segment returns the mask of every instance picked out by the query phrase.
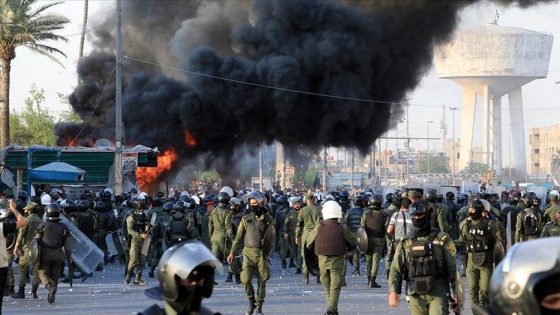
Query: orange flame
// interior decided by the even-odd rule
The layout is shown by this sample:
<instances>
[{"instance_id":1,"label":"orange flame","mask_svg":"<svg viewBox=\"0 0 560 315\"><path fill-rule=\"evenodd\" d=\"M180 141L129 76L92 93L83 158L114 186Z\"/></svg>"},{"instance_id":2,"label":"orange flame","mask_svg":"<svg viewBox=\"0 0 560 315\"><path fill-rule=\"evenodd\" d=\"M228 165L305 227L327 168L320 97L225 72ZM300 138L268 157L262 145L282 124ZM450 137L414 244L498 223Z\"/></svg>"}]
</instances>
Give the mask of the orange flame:
<instances>
[{"instance_id":1,"label":"orange flame","mask_svg":"<svg viewBox=\"0 0 560 315\"><path fill-rule=\"evenodd\" d=\"M138 183L140 187L145 187L154 181L163 173L170 170L173 164L177 159L177 155L174 148L172 148L157 156L158 164L157 168L151 167L139 167L136 172L136 176Z\"/></svg>"},{"instance_id":2,"label":"orange flame","mask_svg":"<svg viewBox=\"0 0 560 315\"><path fill-rule=\"evenodd\" d=\"M196 146L197 145L195 137L186 129L184 130L185 142L187 145L187 146L191 147L191 148Z\"/></svg>"}]
</instances>

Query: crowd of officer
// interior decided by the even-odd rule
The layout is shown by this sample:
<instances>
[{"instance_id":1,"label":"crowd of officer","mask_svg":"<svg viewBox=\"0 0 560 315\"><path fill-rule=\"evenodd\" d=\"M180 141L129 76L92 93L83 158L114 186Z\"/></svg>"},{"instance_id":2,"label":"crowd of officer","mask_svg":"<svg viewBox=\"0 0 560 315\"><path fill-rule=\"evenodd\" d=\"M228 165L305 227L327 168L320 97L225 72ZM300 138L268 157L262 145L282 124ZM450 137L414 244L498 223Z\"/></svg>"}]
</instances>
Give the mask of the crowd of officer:
<instances>
[{"instance_id":1,"label":"crowd of officer","mask_svg":"<svg viewBox=\"0 0 560 315\"><path fill-rule=\"evenodd\" d=\"M457 310L456 269L465 271L471 304L480 310L491 305L491 278L508 245L551 236L560 236L560 209L557 190L549 193L546 206L534 193L506 192L500 194L440 194L434 189L406 189L387 194L385 198L371 190L351 195L345 190L332 192L326 195L304 191L286 193L236 192L226 185L218 192L193 195L186 191L177 191L167 196L161 193L153 197L134 188L116 197L110 188L97 192L84 191L78 200L66 198L61 190L54 189L31 202L25 192L18 193L15 207L25 214L26 227L6 237L8 260L18 258L18 291L13 273L7 275L5 294L18 299L25 298L25 285L32 274L32 298L38 298L37 290L41 281L47 289L49 304L54 302L59 275L64 283L80 277L83 282L94 274L87 274L72 261L67 229L58 217L64 216L104 252L104 259L95 270L102 271L104 264L120 261L123 266L124 283L145 286L142 275L145 268L149 268L148 277L154 277L165 251L187 241L200 241L218 261L229 264L226 281L240 283L250 301L246 314L262 314L266 293L266 283L270 276L270 258L277 251L283 268L293 268L295 274L303 274L303 284L309 283L309 273L315 275L324 288L328 314L338 314L338 302L341 289L345 284L348 263L353 269L352 276L360 276L360 264L364 259L369 288L380 288L378 271L381 259L385 257L389 284L389 305L398 306L403 283L412 314L449 313L449 308ZM40 260L31 267L29 253L34 238L38 239L43 251L54 251L48 255L52 261ZM367 247L357 251L357 232L361 227L367 235ZM306 250L312 252L316 258L315 265L304 259ZM3 212L5 222L14 222L12 211ZM455 255L462 258L462 265L456 266ZM68 273L63 275L64 263L68 266ZM255 276L257 280L256 291L252 283ZM212 276L212 285L219 284Z\"/></svg>"}]
</instances>

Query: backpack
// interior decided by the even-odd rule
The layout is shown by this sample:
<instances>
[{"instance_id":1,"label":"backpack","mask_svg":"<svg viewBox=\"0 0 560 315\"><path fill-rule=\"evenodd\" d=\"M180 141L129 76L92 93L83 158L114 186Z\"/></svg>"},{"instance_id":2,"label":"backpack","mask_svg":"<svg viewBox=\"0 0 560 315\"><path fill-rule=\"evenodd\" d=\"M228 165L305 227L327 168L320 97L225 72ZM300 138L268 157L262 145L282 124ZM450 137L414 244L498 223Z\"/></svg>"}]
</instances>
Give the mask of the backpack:
<instances>
[{"instance_id":1,"label":"backpack","mask_svg":"<svg viewBox=\"0 0 560 315\"><path fill-rule=\"evenodd\" d=\"M526 213L523 218L524 232L525 235L535 235L539 234L539 220L536 214L531 212L532 213Z\"/></svg>"}]
</instances>

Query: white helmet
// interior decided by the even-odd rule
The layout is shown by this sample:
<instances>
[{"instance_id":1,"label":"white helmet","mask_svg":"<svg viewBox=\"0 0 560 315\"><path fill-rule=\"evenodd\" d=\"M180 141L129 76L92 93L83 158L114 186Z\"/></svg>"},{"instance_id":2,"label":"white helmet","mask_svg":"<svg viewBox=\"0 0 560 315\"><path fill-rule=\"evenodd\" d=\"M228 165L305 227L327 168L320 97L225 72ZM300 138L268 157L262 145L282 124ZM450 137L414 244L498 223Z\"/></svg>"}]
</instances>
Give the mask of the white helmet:
<instances>
[{"instance_id":1,"label":"white helmet","mask_svg":"<svg viewBox=\"0 0 560 315\"><path fill-rule=\"evenodd\" d=\"M322 211L323 219L326 220L334 218L342 218L342 211L341 207L337 202L333 200L328 200L330 201L325 202L323 206Z\"/></svg>"},{"instance_id":2,"label":"white helmet","mask_svg":"<svg viewBox=\"0 0 560 315\"><path fill-rule=\"evenodd\" d=\"M490 212L491 208L490 202L488 202L488 201L484 199L480 199L480 200L483 204L484 206L484 210Z\"/></svg>"},{"instance_id":3,"label":"white helmet","mask_svg":"<svg viewBox=\"0 0 560 315\"><path fill-rule=\"evenodd\" d=\"M549 194L549 195L553 195L560 196L560 193L556 190L552 190Z\"/></svg>"},{"instance_id":4,"label":"white helmet","mask_svg":"<svg viewBox=\"0 0 560 315\"><path fill-rule=\"evenodd\" d=\"M220 191L220 192L224 192L228 194L231 197L229 198L234 197L234 194L232 188L228 186L224 186Z\"/></svg>"},{"instance_id":5,"label":"white helmet","mask_svg":"<svg viewBox=\"0 0 560 315\"><path fill-rule=\"evenodd\" d=\"M198 195L193 195L192 198L195 202L196 205L200 205L200 197L196 196Z\"/></svg>"},{"instance_id":6,"label":"white helmet","mask_svg":"<svg viewBox=\"0 0 560 315\"><path fill-rule=\"evenodd\" d=\"M46 193L43 193L41 197L41 204L43 205L47 205L51 203L52 201L52 199L50 195Z\"/></svg>"},{"instance_id":7,"label":"white helmet","mask_svg":"<svg viewBox=\"0 0 560 315\"><path fill-rule=\"evenodd\" d=\"M186 196L190 198L190 196L189 192L185 190L185 191L182 192L180 196Z\"/></svg>"}]
</instances>

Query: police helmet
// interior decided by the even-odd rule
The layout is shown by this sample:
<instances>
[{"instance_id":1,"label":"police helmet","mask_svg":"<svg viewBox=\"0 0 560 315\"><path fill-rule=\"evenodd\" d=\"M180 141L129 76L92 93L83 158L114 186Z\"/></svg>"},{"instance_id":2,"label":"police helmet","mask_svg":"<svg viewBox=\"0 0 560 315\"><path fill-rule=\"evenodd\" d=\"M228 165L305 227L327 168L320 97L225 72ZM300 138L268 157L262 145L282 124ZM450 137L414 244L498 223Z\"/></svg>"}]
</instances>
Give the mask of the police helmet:
<instances>
[{"instance_id":1,"label":"police helmet","mask_svg":"<svg viewBox=\"0 0 560 315\"><path fill-rule=\"evenodd\" d=\"M426 215L427 213L426 209L425 208L422 204L416 203L412 203L410 206L408 211L412 217L413 216Z\"/></svg>"},{"instance_id":2,"label":"police helmet","mask_svg":"<svg viewBox=\"0 0 560 315\"><path fill-rule=\"evenodd\" d=\"M484 212L484 206L483 202L477 199L476 199L469 202L468 206L469 210L471 208L475 209L477 213L482 213L483 210Z\"/></svg>"},{"instance_id":3,"label":"police helmet","mask_svg":"<svg viewBox=\"0 0 560 315\"><path fill-rule=\"evenodd\" d=\"M152 206L157 207L162 206L163 204L163 199L159 197L155 198L152 202Z\"/></svg>"},{"instance_id":4,"label":"police helmet","mask_svg":"<svg viewBox=\"0 0 560 315\"><path fill-rule=\"evenodd\" d=\"M368 203L368 208L376 210L380 210L382 208L383 200L383 196L380 194L374 194L369 198Z\"/></svg>"},{"instance_id":5,"label":"police helmet","mask_svg":"<svg viewBox=\"0 0 560 315\"><path fill-rule=\"evenodd\" d=\"M281 196L276 199L276 203L280 204L278 205L283 205L288 206L289 202L288 201L288 197L284 196Z\"/></svg>"},{"instance_id":6,"label":"police helmet","mask_svg":"<svg viewBox=\"0 0 560 315\"><path fill-rule=\"evenodd\" d=\"M198 241L191 240L173 246L165 251L162 256L158 265L159 290L161 290L164 299L169 302L176 302L180 296L179 281L190 279L188 280L196 281L204 279L203 286L202 297L209 298L212 294L214 283L214 271L217 270L220 274L224 273L222 264L210 251L204 244Z\"/></svg>"},{"instance_id":7,"label":"police helmet","mask_svg":"<svg viewBox=\"0 0 560 315\"><path fill-rule=\"evenodd\" d=\"M136 188L132 188L129 190L129 194L138 194L138 189Z\"/></svg>"},{"instance_id":8,"label":"police helmet","mask_svg":"<svg viewBox=\"0 0 560 315\"><path fill-rule=\"evenodd\" d=\"M228 186L224 186L220 191L220 193L224 192L228 194L231 199L234 195L233 189L232 188Z\"/></svg>"},{"instance_id":9,"label":"police helmet","mask_svg":"<svg viewBox=\"0 0 560 315\"><path fill-rule=\"evenodd\" d=\"M224 192L220 192L218 195L218 203L221 204L225 205L229 204L231 197L228 193Z\"/></svg>"},{"instance_id":10,"label":"police helmet","mask_svg":"<svg viewBox=\"0 0 560 315\"><path fill-rule=\"evenodd\" d=\"M55 188L50 191L50 195L52 199L59 199L57 198L61 197L62 193L59 189Z\"/></svg>"},{"instance_id":11,"label":"police helmet","mask_svg":"<svg viewBox=\"0 0 560 315\"><path fill-rule=\"evenodd\" d=\"M265 201L265 200L264 196L260 193L256 191L253 191L248 194L244 196L243 197L243 201L245 204L249 204L249 202L251 199L255 199L259 204L260 207L264 207Z\"/></svg>"},{"instance_id":12,"label":"police helmet","mask_svg":"<svg viewBox=\"0 0 560 315\"><path fill-rule=\"evenodd\" d=\"M95 204L94 209L97 211L105 211L105 204L101 201L97 201Z\"/></svg>"},{"instance_id":13,"label":"police helmet","mask_svg":"<svg viewBox=\"0 0 560 315\"><path fill-rule=\"evenodd\" d=\"M183 201L177 201L175 204L173 209L176 211L182 212L184 213L187 208L187 204Z\"/></svg>"},{"instance_id":14,"label":"police helmet","mask_svg":"<svg viewBox=\"0 0 560 315\"><path fill-rule=\"evenodd\" d=\"M47 205L45 209L46 217L47 221L59 221L60 219L61 208L60 207L57 203L51 203Z\"/></svg>"},{"instance_id":15,"label":"police helmet","mask_svg":"<svg viewBox=\"0 0 560 315\"><path fill-rule=\"evenodd\" d=\"M88 201L82 200L78 202L77 207L78 211L80 212L84 212L88 210L89 208L89 206L87 202Z\"/></svg>"},{"instance_id":16,"label":"police helmet","mask_svg":"<svg viewBox=\"0 0 560 315\"><path fill-rule=\"evenodd\" d=\"M455 198L455 194L453 192L449 191L446 194L446 198L449 200L454 200Z\"/></svg>"},{"instance_id":17,"label":"police helmet","mask_svg":"<svg viewBox=\"0 0 560 315\"><path fill-rule=\"evenodd\" d=\"M366 207L366 200L363 195L359 195L355 197L354 204L356 206L362 208Z\"/></svg>"},{"instance_id":18,"label":"police helmet","mask_svg":"<svg viewBox=\"0 0 560 315\"><path fill-rule=\"evenodd\" d=\"M17 200L23 201L26 202L28 197L28 195L26 191L19 191L17 195Z\"/></svg>"},{"instance_id":19,"label":"police helmet","mask_svg":"<svg viewBox=\"0 0 560 315\"><path fill-rule=\"evenodd\" d=\"M559 283L560 279L560 248L555 238L544 238L527 242L517 243L507 254L505 258L500 262L492 274L488 292L488 296L493 313L498 315L521 314L528 314L537 315L557 313L558 310L547 309L543 310L542 301L548 295L560 293Z\"/></svg>"},{"instance_id":20,"label":"police helmet","mask_svg":"<svg viewBox=\"0 0 560 315\"><path fill-rule=\"evenodd\" d=\"M346 203L349 199L349 193L345 190L344 190L339 193L340 199L340 201L345 201Z\"/></svg>"},{"instance_id":21,"label":"police helmet","mask_svg":"<svg viewBox=\"0 0 560 315\"><path fill-rule=\"evenodd\" d=\"M424 193L424 199L429 202L431 203L435 203L437 200L437 191L436 189L428 188Z\"/></svg>"},{"instance_id":22,"label":"police helmet","mask_svg":"<svg viewBox=\"0 0 560 315\"><path fill-rule=\"evenodd\" d=\"M70 213L76 210L76 203L71 199L66 199L62 207L67 213Z\"/></svg>"},{"instance_id":23,"label":"police helmet","mask_svg":"<svg viewBox=\"0 0 560 315\"><path fill-rule=\"evenodd\" d=\"M169 213L173 210L174 206L175 205L171 202L168 202L163 205L163 212L168 213Z\"/></svg>"},{"instance_id":24,"label":"police helmet","mask_svg":"<svg viewBox=\"0 0 560 315\"><path fill-rule=\"evenodd\" d=\"M394 195L391 191L390 193L387 193L386 196L386 200L391 203Z\"/></svg>"}]
</instances>

